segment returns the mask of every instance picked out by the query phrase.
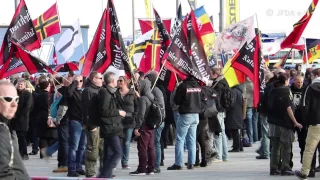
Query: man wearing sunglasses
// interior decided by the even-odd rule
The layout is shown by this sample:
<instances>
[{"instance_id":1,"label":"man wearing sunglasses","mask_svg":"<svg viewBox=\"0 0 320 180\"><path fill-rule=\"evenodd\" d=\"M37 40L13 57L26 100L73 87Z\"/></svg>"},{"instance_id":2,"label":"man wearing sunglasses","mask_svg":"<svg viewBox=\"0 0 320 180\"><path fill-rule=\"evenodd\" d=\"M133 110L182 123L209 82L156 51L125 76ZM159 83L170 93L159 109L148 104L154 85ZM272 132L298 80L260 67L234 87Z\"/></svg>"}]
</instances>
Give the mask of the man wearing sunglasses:
<instances>
[{"instance_id":1,"label":"man wearing sunglasses","mask_svg":"<svg viewBox=\"0 0 320 180\"><path fill-rule=\"evenodd\" d=\"M19 96L17 95L17 91L13 84L3 81L0 84L0 145L1 143L0 150L0 179L12 180L17 179L30 179L21 158L17 145L17 137L8 126L10 120L14 117L18 107Z\"/></svg>"},{"instance_id":2,"label":"man wearing sunglasses","mask_svg":"<svg viewBox=\"0 0 320 180\"><path fill-rule=\"evenodd\" d=\"M86 127L87 141L85 160L86 177L95 177L96 171L96 162L100 154L100 168L102 168L102 160L103 160L101 156L103 152L103 140L100 136L99 131L99 123L98 118L91 117L90 111L93 106L91 106L91 101L93 101L92 103L96 103L96 97L103 83L103 79L102 74L94 71L89 74L88 82L82 94L83 123Z\"/></svg>"},{"instance_id":3,"label":"man wearing sunglasses","mask_svg":"<svg viewBox=\"0 0 320 180\"><path fill-rule=\"evenodd\" d=\"M29 126L29 116L31 109L33 101L32 99L32 95L26 88L26 80L24 79L19 79L18 82L17 87L19 98L18 108L14 118L12 121L12 127L16 132L18 137L19 149L21 155L23 160L27 160L29 159L27 149L27 143L26 139L27 133Z\"/></svg>"},{"instance_id":4,"label":"man wearing sunglasses","mask_svg":"<svg viewBox=\"0 0 320 180\"><path fill-rule=\"evenodd\" d=\"M84 175L86 174L82 167L82 164L85 151L87 138L84 129L83 131L82 113L83 109L82 108L81 101L83 81L83 77L80 75L74 75L73 81L69 87L68 87L66 95L68 99L68 108L67 112L69 120L68 124L69 132L69 139L68 146L69 144L68 159L68 177L77 177L80 175Z\"/></svg>"}]
</instances>

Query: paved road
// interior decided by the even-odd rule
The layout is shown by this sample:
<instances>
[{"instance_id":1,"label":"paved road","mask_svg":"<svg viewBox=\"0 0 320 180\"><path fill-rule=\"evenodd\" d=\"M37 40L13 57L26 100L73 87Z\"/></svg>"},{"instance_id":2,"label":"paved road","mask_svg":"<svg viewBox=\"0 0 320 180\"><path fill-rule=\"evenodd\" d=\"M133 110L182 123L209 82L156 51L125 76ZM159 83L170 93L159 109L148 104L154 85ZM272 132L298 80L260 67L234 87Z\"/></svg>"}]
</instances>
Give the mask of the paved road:
<instances>
[{"instance_id":1,"label":"paved road","mask_svg":"<svg viewBox=\"0 0 320 180\"><path fill-rule=\"evenodd\" d=\"M162 173L151 176L134 177L129 175L130 170L123 170L119 167L115 171L116 179L140 179L144 178L149 179L163 179L167 180L171 179L175 180L202 179L225 180L273 180L277 179L284 180L288 180L297 179L294 177L269 177L269 160L255 160L256 155L255 151L260 144L255 144L250 148L245 148L245 151L240 153L235 153L229 154L229 162L215 163L205 168L197 168L193 170L189 170L185 169L180 171L167 171L166 168L174 163L174 149L173 145L165 149L165 165L162 169ZM25 161L26 168L31 176L45 176L66 177L66 173L52 173L52 170L57 166L56 153L49 161L39 159L39 156L30 156L30 160ZM130 165L132 171L136 169L138 160L137 157L137 152L136 145L134 142L131 149L129 165ZM294 170L301 168L299 154L300 150L296 141L294 144ZM320 173L318 173L315 179L320 179ZM229 148L233 142L229 140ZM185 159L187 162L187 151L185 154Z\"/></svg>"}]
</instances>

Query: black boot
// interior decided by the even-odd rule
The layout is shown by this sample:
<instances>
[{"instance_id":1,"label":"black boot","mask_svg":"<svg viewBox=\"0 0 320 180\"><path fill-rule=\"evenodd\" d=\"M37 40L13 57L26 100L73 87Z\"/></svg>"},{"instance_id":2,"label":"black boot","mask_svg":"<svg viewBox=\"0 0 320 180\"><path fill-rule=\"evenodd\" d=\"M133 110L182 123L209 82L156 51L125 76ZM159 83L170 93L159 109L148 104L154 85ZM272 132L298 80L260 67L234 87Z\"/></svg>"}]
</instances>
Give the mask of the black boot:
<instances>
[{"instance_id":1,"label":"black boot","mask_svg":"<svg viewBox=\"0 0 320 180\"><path fill-rule=\"evenodd\" d=\"M315 177L315 167L311 167L308 177Z\"/></svg>"},{"instance_id":2,"label":"black boot","mask_svg":"<svg viewBox=\"0 0 320 180\"><path fill-rule=\"evenodd\" d=\"M315 169L316 172L320 172L320 154L318 158L319 162L319 166Z\"/></svg>"}]
</instances>

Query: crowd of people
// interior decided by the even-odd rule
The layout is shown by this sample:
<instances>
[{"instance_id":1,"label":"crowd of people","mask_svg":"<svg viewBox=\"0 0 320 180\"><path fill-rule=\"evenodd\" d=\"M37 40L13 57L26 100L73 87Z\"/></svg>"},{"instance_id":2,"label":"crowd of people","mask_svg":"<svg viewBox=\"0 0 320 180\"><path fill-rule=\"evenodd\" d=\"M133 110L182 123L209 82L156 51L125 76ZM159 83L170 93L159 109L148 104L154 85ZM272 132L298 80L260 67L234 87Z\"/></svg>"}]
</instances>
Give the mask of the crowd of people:
<instances>
[{"instance_id":1,"label":"crowd of people","mask_svg":"<svg viewBox=\"0 0 320 180\"><path fill-rule=\"evenodd\" d=\"M49 158L57 151L57 168L53 172L67 172L67 177L77 177L81 175L88 177L114 178L113 170L120 161L123 169L129 169L131 141L137 141L138 157L139 162L136 170L128 173L133 176L151 175L161 172L160 166L164 166L165 150L168 146L175 146L175 162L166 170L181 170L185 166L189 169L208 166L212 163L228 161L228 153L239 153L261 140L261 144L256 159L270 159L270 175L295 175L301 179L315 176L315 172L320 172L320 166L316 167L316 149L320 152L320 112L316 110L320 104L320 69L307 69L305 73L301 72L301 65L297 65L296 69L271 69L265 72L266 87L260 95L260 103L255 108L253 96L254 87L249 78L243 83L230 88L226 80L221 77L221 68L214 68L212 78L206 85L191 77L177 83L173 93L157 82L158 74L155 70L145 75L141 72L135 73L135 78L129 79L125 76L118 77L114 72L107 72L103 75L92 71L87 79L71 72L65 76L40 75L33 77L25 73L20 77L0 80L0 144L1 158L0 178L13 179L29 179L28 174L23 164L32 155L38 155L44 159ZM297 132L302 166L301 171L293 171L292 148ZM228 150L228 138L233 140L232 149ZM188 161L184 162L184 151L188 151ZM27 152L27 146L32 142L32 152ZM99 173L95 170L99 159Z\"/></svg>"}]
</instances>

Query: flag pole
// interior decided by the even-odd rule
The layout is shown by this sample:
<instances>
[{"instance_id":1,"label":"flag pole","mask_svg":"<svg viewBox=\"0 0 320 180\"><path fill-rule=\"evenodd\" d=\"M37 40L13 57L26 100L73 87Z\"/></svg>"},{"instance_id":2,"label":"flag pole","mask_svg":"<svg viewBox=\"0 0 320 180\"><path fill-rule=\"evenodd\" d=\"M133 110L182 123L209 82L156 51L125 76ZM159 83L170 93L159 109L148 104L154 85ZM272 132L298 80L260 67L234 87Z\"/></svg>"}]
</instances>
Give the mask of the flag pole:
<instances>
[{"instance_id":1,"label":"flag pole","mask_svg":"<svg viewBox=\"0 0 320 180\"><path fill-rule=\"evenodd\" d=\"M152 86L151 91L153 90L159 78L160 74L161 70L162 71L167 60L165 59L158 74L154 83Z\"/></svg>"},{"instance_id":2,"label":"flag pole","mask_svg":"<svg viewBox=\"0 0 320 180\"><path fill-rule=\"evenodd\" d=\"M79 21L78 25L79 23L79 32L81 37L82 43L82 47L84 60L83 63L84 61L83 66L86 60L86 53L85 52L83 38L81 28L80 21L78 17L78 23Z\"/></svg>"},{"instance_id":3,"label":"flag pole","mask_svg":"<svg viewBox=\"0 0 320 180\"><path fill-rule=\"evenodd\" d=\"M305 54L306 60L307 68L309 68L309 63L308 54L306 42L306 38L304 38L305 44L304 43L305 47L304 54Z\"/></svg>"},{"instance_id":4,"label":"flag pole","mask_svg":"<svg viewBox=\"0 0 320 180\"><path fill-rule=\"evenodd\" d=\"M132 27L133 39L133 43L135 39L135 13L134 8L135 10L134 0L132 0Z\"/></svg>"}]
</instances>

